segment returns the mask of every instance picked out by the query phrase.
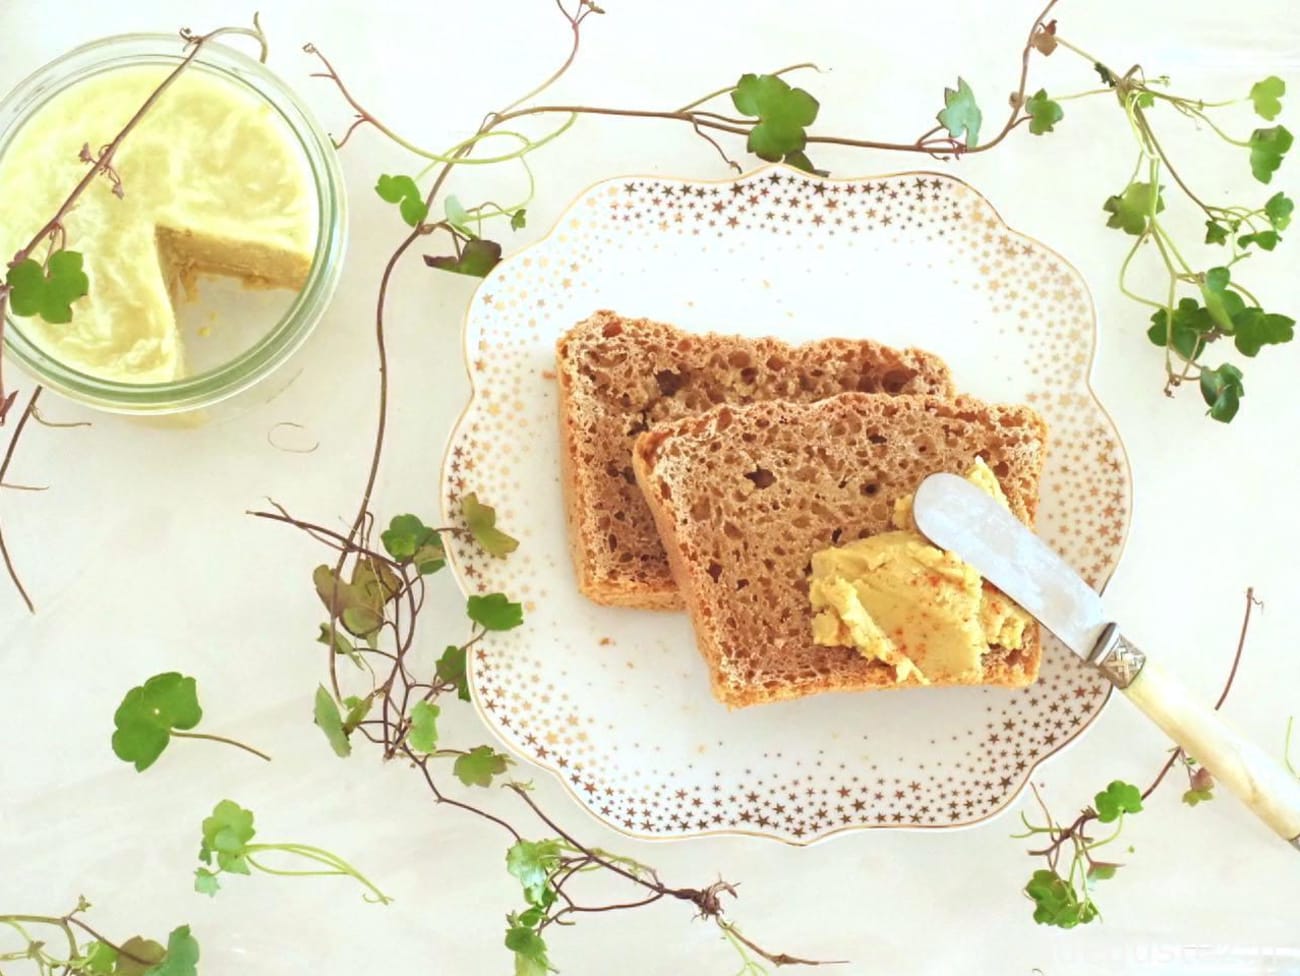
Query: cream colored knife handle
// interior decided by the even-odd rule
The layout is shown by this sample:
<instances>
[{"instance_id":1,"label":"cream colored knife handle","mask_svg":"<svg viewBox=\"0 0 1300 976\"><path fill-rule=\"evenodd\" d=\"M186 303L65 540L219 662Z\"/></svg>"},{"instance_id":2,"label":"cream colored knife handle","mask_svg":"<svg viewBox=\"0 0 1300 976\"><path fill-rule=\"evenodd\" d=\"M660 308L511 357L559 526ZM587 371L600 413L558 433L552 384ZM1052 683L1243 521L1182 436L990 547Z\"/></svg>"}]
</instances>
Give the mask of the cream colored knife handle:
<instances>
[{"instance_id":1,"label":"cream colored knife handle","mask_svg":"<svg viewBox=\"0 0 1300 976\"><path fill-rule=\"evenodd\" d=\"M1278 760L1242 736L1205 703L1193 697L1186 686L1152 662L1120 635L1096 664L1128 698L1190 756L1206 767L1223 787L1235 794L1265 823L1300 851L1300 781Z\"/></svg>"}]
</instances>

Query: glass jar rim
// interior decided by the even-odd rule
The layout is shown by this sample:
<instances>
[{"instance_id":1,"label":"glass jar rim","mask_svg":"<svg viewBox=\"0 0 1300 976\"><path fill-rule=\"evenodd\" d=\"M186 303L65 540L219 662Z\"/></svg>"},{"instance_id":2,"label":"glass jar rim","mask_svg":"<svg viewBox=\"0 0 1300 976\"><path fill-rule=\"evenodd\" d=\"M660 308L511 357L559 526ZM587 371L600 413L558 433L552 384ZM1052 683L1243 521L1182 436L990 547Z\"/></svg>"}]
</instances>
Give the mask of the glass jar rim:
<instances>
[{"instance_id":1,"label":"glass jar rim","mask_svg":"<svg viewBox=\"0 0 1300 976\"><path fill-rule=\"evenodd\" d=\"M203 70L258 96L278 115L300 145L316 193L317 231L311 266L306 281L283 316L259 340L228 361L204 372L161 383L128 383L98 377L70 367L31 341L11 314L6 317L4 352L41 382L74 399L111 412L158 415L201 409L231 398L269 376L305 342L324 312L338 284L347 235L347 201L342 173L333 141L298 97L266 64L215 40L204 45L194 62ZM77 47L32 72L0 100L0 155L19 131L52 98L97 74L123 68L178 64L185 56L185 40L176 34L136 33L104 37Z\"/></svg>"}]
</instances>

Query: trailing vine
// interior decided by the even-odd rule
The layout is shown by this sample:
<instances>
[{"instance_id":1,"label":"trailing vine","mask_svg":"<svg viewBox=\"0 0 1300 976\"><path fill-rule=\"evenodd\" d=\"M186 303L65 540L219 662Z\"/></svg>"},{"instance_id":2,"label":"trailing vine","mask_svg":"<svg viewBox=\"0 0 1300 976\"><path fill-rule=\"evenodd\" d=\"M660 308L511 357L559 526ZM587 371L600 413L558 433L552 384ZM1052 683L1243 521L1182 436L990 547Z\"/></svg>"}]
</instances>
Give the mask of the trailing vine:
<instances>
[{"instance_id":1,"label":"trailing vine","mask_svg":"<svg viewBox=\"0 0 1300 976\"><path fill-rule=\"evenodd\" d=\"M1129 816L1142 812L1144 804L1177 765L1187 773L1187 787L1181 799L1189 808L1214 799L1215 780L1209 771L1180 748L1173 750L1145 790L1115 779L1066 826L1056 822L1036 786L1031 788L1044 823L1032 823L1023 811L1020 818L1027 832L1013 836L1047 841L1045 848L1030 850L1031 856L1042 858L1046 865L1034 871L1024 891L1036 906L1032 917L1038 923L1067 929L1099 919L1101 914L1092 894L1098 882L1113 878L1123 865L1094 856L1100 849L1117 841ZM1250 588L1246 592L1243 618L1231 667L1213 709L1222 708L1233 686L1243 655L1253 609L1263 606ZM1111 831L1099 839L1090 832L1098 824ZM1290 727L1288 723L1287 766L1295 774L1289 760ZM1062 857L1068 852L1069 857L1062 871Z\"/></svg>"},{"instance_id":2,"label":"trailing vine","mask_svg":"<svg viewBox=\"0 0 1300 976\"><path fill-rule=\"evenodd\" d=\"M375 437L358 504L344 532L294 516L278 504L252 515L303 530L332 552L312 577L327 618L318 631L329 675L314 695L314 719L333 752L345 759L362 743L418 772L435 803L475 815L503 834L506 869L520 884L522 906L507 916L503 940L521 976L540 976L552 968L547 934L588 914L629 911L664 900L681 902L714 927L752 975L770 966L825 964L763 947L738 928L730 913L737 886L724 880L680 887L663 881L653 867L590 845L565 830L538 805L527 783L512 778L512 759L490 744L445 743L437 727L444 706L468 699L467 662L479 642L524 624L522 606L501 593L472 595L465 601L466 636L429 663L416 652L419 635L448 622L422 622L428 580L445 567L444 535L462 534L495 558L507 558L518 543L497 525L494 509L469 493L454 525L430 525L414 514L399 514L377 531L375 494L384 454L391 396L386 333L395 269L416 249L432 269L482 278L503 258L497 230L524 228L538 188L529 157L568 132L581 117L675 121L709 144L729 169L742 171L734 141L757 158L820 173L811 157L824 145L888 151L952 161L1001 146L1021 127L1035 138L1055 133L1074 99L1111 98L1135 144L1138 157L1127 182L1098 209L1108 226L1134 238L1118 269L1120 290L1151 313L1147 337L1165 350L1165 391L1195 380L1213 420L1232 421L1245 394L1241 369L1232 362L1207 365L1206 353L1230 344L1244 358L1293 339L1293 319L1265 309L1236 276L1243 261L1279 246L1294 206L1285 193L1246 203L1208 203L1165 152L1156 112L1180 116L1246 153L1255 180L1269 184L1293 140L1283 125L1261 127L1240 139L1215 115L1245 101L1267 122L1279 114L1285 84L1270 76L1241 98L1212 103L1173 92L1166 77L1149 78L1139 65L1121 74L1060 33L1051 0L1030 24L1005 118L991 138L984 139L984 111L964 77L945 89L933 124L914 139L897 141L833 135L815 131L820 102L788 79L814 67L807 62L741 77L678 107L635 108L546 102L542 98L578 57L586 24L605 11L590 0L555 0L570 41L557 69L520 97L488 114L474 132L450 146L434 151L398 132L362 104L324 53L310 43L305 49L354 114L337 147L368 127L411 153L413 174L380 174L374 190L405 225L377 284L374 336L379 374ZM112 166L115 153L139 121L206 43L225 35L253 36L266 54L266 39L255 19L253 28L224 28L201 35L183 32L187 55L108 145L81 153L87 172L57 212L12 259L0 292L0 324L7 311L68 323L90 286L62 220L94 178L104 178L119 197L130 193ZM1045 867L1026 888L1044 922L1079 925L1097 916L1087 885L1119 867L1093 858L1092 824L1123 824L1177 762L1189 771L1189 804L1210 798L1214 785L1204 770L1176 752L1146 792L1116 781L1069 825L1024 823L1033 835L1046 835ZM82 922L83 903L66 916L0 915L0 923L26 940L21 958L35 960L39 973L120 973L191 976L199 951L186 926L174 931L167 948L133 939L116 946ZM252 844L252 813L224 800L205 822L195 890L214 895L221 873L311 874L352 878L375 901L387 901L381 889L341 858L308 844ZM113 750L143 771L175 737L205 737L265 755L232 739L188 732L199 719L191 680L175 674L132 690L119 712ZM516 200L465 203L448 190L462 166L520 165L526 186ZM1205 245L1224 248L1222 260L1195 263L1166 224L1167 180L1205 217ZM1029 84L1033 60L1061 51L1075 55L1101 81L1054 96ZM500 786L509 791L530 819L523 828L478 804L473 791ZM579 882L594 873L619 878L631 893L620 901L585 901ZM1131 281L1141 257L1160 262L1168 284L1159 296L1140 294ZM31 392L0 465L0 484L41 392ZM47 950L31 929L42 924L67 940L66 951ZM23 601L32 606L0 534L0 554ZM0 424L6 419L18 393L0 388ZM274 851L300 866L273 867L261 858ZM1064 874L1059 859L1067 848L1073 856Z\"/></svg>"}]
</instances>

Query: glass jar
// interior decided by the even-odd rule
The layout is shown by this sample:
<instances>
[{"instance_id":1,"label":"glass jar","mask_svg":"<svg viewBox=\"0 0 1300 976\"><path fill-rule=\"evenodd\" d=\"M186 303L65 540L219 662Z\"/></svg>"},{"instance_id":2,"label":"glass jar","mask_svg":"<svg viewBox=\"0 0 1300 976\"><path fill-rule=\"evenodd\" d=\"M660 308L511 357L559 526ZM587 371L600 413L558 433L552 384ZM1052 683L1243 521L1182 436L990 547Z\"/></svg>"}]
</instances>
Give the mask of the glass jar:
<instances>
[{"instance_id":1,"label":"glass jar","mask_svg":"<svg viewBox=\"0 0 1300 976\"><path fill-rule=\"evenodd\" d=\"M261 62L219 42L206 43L186 71L205 72L257 96L272 109L298 144L316 196L316 241L311 268L304 285L272 326L228 359L196 374L165 382L139 384L101 378L69 367L24 335L22 321L9 316L5 329L5 354L39 382L71 398L104 410L125 414L158 415L190 413L190 420L200 419L195 413L227 401L270 376L304 343L323 314L340 279L347 232L346 193L333 141L292 91ZM0 157L23 126L51 99L75 85L104 72L140 66L176 67L188 52L178 35L135 34L109 37L84 45L37 70L13 89L0 105Z\"/></svg>"}]
</instances>

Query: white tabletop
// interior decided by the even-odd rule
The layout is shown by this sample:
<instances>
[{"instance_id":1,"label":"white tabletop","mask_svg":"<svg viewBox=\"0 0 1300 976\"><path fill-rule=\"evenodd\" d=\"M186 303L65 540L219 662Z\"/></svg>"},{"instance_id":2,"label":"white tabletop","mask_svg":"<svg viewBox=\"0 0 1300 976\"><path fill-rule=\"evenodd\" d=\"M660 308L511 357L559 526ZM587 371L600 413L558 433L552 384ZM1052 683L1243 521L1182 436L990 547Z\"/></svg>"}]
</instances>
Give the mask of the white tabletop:
<instances>
[{"instance_id":1,"label":"white tabletop","mask_svg":"<svg viewBox=\"0 0 1300 976\"><path fill-rule=\"evenodd\" d=\"M321 551L298 533L246 517L267 496L326 524L353 512L372 439L376 373L371 333L375 283L402 229L370 189L378 172L414 169L393 145L363 131L342 154L352 196L353 234L340 294L318 332L289 369L302 371L284 394L229 423L176 432L98 415L48 395L49 419L94 421L93 429L29 429L9 478L50 490L0 496L6 536L40 609L32 618L0 587L0 911L61 913L82 893L95 903L94 924L119 936L193 925L208 973L504 972L503 915L519 906L518 884L503 871L504 833L433 802L410 771L361 749L346 764L333 757L309 719L323 660L314 636L321 613L308 579ZM1228 796L1190 810L1171 782L1126 829L1128 866L1097 893L1105 921L1067 932L1036 926L1022 888L1037 863L1015 839L1016 812L964 831L852 833L803 850L750 838L651 843L627 840L591 820L542 772L536 796L559 822L588 841L652 862L671 883L742 882L733 917L759 942L796 954L850 959L849 973L1300 972L1300 861ZM1300 585L1295 349L1269 350L1248 365L1243 413L1230 427L1208 421L1194 389L1170 401L1161 394L1161 355L1145 339L1146 316L1114 286L1125 241L1104 227L1100 203L1123 186L1133 161L1129 135L1111 104L1076 102L1050 139L1016 133L1003 148L950 166L995 203L1009 225L1055 246L1083 271L1097 300L1101 341L1094 386L1116 420L1133 460L1137 503L1126 555L1108 597L1126 628L1208 699L1217 693L1233 652L1247 585L1264 600L1227 713L1247 734L1280 753L1287 716L1300 711L1294 600ZM822 99L821 130L908 139L924 128L958 71L999 115L1036 3L935 0L923 9L901 0L714 3L640 0L592 21L577 64L556 97L612 105L675 106L739 76L807 59L832 70L802 82ZM565 48L565 27L545 0L493 0L482 4L277 0L262 8L275 68L340 132L348 112L299 47L311 39L330 55L361 99L424 145L448 146L550 69ZM1254 80L1278 73L1300 97L1300 27L1282 0L1074 0L1059 6L1062 34L1122 67L1137 61L1205 98L1244 94ZM442 443L467 394L457 335L474 280L433 273L413 259L399 272L391 313L394 407L378 510L434 512ZM725 176L713 150L672 123L588 119L534 159L541 191L518 243L535 239L583 186L622 172ZM550 936L552 960L567 973L732 973L736 956L686 905L662 904L633 913L595 917ZM260 837L320 844L353 861L397 899L387 908L364 904L353 887L333 880L236 878L212 901L191 891L200 820L225 795L257 811ZM232 18L229 2L141 0L60 8L30 0L0 6L0 89L74 45L109 33L216 27ZM203 742L177 745L141 776L109 752L113 710L127 687L168 668L197 676L209 727L268 748L273 764ZM1145 784L1168 746L1125 702L1116 700L1087 734L1033 777L1062 817L1115 777ZM1167 140L1191 148L1184 174L1211 193L1263 200L1239 152L1189 132ZM1289 240L1275 256L1249 261L1251 286L1275 308L1297 314L1300 290ZM815 157L839 176L895 171L918 161L846 150ZM1094 81L1081 61L1038 62L1030 87L1080 91ZM459 177L462 197L487 196L515 175L500 169ZM301 423L312 454L284 452L267 441L282 421ZM434 585L429 641L440 613L459 620L459 595L447 577ZM444 736L484 735L471 709L445 709ZM488 806L528 823L511 796L484 791ZM1295 191L1294 159L1275 182Z\"/></svg>"}]
</instances>

